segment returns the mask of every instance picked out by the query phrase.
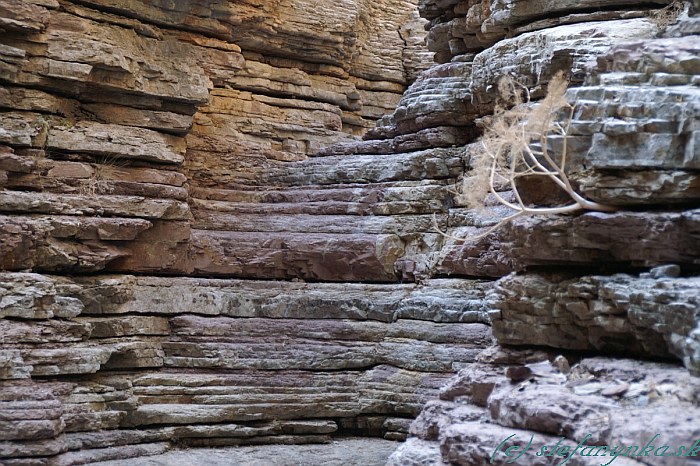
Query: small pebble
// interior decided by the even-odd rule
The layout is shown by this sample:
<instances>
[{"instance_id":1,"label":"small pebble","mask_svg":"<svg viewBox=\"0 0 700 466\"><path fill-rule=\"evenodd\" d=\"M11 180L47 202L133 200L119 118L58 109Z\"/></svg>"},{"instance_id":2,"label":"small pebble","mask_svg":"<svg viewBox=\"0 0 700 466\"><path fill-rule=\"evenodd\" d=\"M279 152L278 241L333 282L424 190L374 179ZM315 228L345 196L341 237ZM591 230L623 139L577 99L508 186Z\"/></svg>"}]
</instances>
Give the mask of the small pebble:
<instances>
[{"instance_id":1,"label":"small pebble","mask_svg":"<svg viewBox=\"0 0 700 466\"><path fill-rule=\"evenodd\" d=\"M653 278L672 278L679 277L681 270L679 266L675 264L665 265L656 267L650 270L650 273Z\"/></svg>"},{"instance_id":2,"label":"small pebble","mask_svg":"<svg viewBox=\"0 0 700 466\"><path fill-rule=\"evenodd\" d=\"M563 355L559 355L553 360L553 365L558 368L559 371L563 374L568 374L570 371L570 365L567 359Z\"/></svg>"},{"instance_id":3,"label":"small pebble","mask_svg":"<svg viewBox=\"0 0 700 466\"><path fill-rule=\"evenodd\" d=\"M629 384L623 382L623 383L608 386L600 392L602 396L611 397L620 396L626 392L629 388Z\"/></svg>"},{"instance_id":4,"label":"small pebble","mask_svg":"<svg viewBox=\"0 0 700 466\"><path fill-rule=\"evenodd\" d=\"M532 370L526 366L511 366L506 368L505 374L511 381L515 383L523 381L530 377L532 374Z\"/></svg>"}]
</instances>

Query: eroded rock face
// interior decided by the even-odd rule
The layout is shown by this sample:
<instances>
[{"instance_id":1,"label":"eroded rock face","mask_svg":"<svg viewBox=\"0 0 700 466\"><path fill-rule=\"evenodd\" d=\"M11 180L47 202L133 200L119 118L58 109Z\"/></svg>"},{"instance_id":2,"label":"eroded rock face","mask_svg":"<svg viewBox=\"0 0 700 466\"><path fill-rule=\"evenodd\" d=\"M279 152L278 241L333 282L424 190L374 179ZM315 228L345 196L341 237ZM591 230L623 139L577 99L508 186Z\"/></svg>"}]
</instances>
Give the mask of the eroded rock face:
<instances>
[{"instance_id":1,"label":"eroded rock face","mask_svg":"<svg viewBox=\"0 0 700 466\"><path fill-rule=\"evenodd\" d=\"M699 437L697 344L698 338L697 236L693 222L697 198L695 174L697 118L697 19L674 4L662 11L680 13L680 19L657 39L649 28L665 27L660 16L642 14L630 4L608 2L606 11L580 11L566 2L548 3L548 9L557 13L545 18L538 2L421 2L422 13L431 20L428 42L445 68L475 62L463 86L487 112L490 96L482 85L511 70L535 97L559 65L573 78L567 97L576 106L569 126L567 172L584 195L618 209L614 213L590 212L572 216L523 218L502 226L482 239L464 242L447 239L436 269L445 274L500 277L489 297L493 335L499 345L482 353L443 388L439 398L428 403L410 429L411 437L389 458L390 465L467 465L509 462L516 464L559 464L568 455L536 456L535 452L558 445L591 449L601 445L644 445L652 438L643 419L653 420L657 447L667 444L687 448ZM475 236L508 214L490 200L481 212L450 208L447 231L456 237ZM629 24L628 39L639 33L649 38L627 42L587 40L590 59L577 61L575 31L607 30L610 37L623 32ZM533 183L523 187L529 202L558 205L554 189ZM569 464L601 464L601 457L572 455ZM650 458L622 457L615 461L631 465L652 464ZM695 464L690 458L668 458L671 464ZM676 361L671 364L645 362L624 357ZM555 151L563 147L561 137L550 139ZM465 147L466 154L478 151L478 141ZM517 453L530 442L530 450L517 459ZM582 357L582 352L606 357Z\"/></svg>"},{"instance_id":2,"label":"eroded rock face","mask_svg":"<svg viewBox=\"0 0 700 466\"><path fill-rule=\"evenodd\" d=\"M461 172L462 155L451 150L431 154L414 143L408 155L388 157L381 167L368 155L343 168L343 157L312 158L333 142L357 140L379 118L394 109L404 90L433 59L423 45L425 32L414 2L246 2L153 4L125 1L68 2L0 0L0 136L0 269L19 272L0 278L0 397L2 401L1 464L78 464L162 453L176 445L201 446L327 442L338 432L404 439L410 420L445 380L492 340L483 300L491 283L439 280L433 285L396 285L400 279L426 278L439 235L430 231L431 214L442 208L444 180ZM223 276L222 281L97 274L103 273ZM305 279L339 284L269 281L276 279Z\"/></svg>"},{"instance_id":3,"label":"eroded rock face","mask_svg":"<svg viewBox=\"0 0 700 466\"><path fill-rule=\"evenodd\" d=\"M650 357L675 356L683 360L687 368L696 375L700 372L692 350L692 335L698 323L697 278L681 278L663 275L681 270L677 267L657 268L644 279L625 275L575 277L569 281L565 277L544 276L533 274L511 276L499 281L496 301L500 314L492 313L494 335L502 344L546 346L565 349L623 352Z\"/></svg>"},{"instance_id":4,"label":"eroded rock face","mask_svg":"<svg viewBox=\"0 0 700 466\"><path fill-rule=\"evenodd\" d=\"M176 445L215 446L254 443L313 443L330 441L330 435L338 430L404 439L409 420L454 372L474 361L477 353L492 342L484 298L493 284L468 280L437 280L418 285L308 284L304 283L141 277L123 275L73 278L26 273L3 273L0 282L0 329L3 345L0 355L1 395L5 422L0 430L0 458L11 465L30 461L30 457L59 456L61 462L70 464L160 453Z\"/></svg>"},{"instance_id":5,"label":"eroded rock face","mask_svg":"<svg viewBox=\"0 0 700 466\"><path fill-rule=\"evenodd\" d=\"M328 442L334 435L361 434L400 440L412 435L389 464L486 464L498 442L511 434L530 434L537 446L579 443L589 432L597 443L639 443L649 418L676 444L697 439L697 373L699 369L697 158L698 22L689 9L668 29L663 15L682 13L666 2L591 1L583 2L421 1L421 20L412 1L175 2L0 0L0 191L0 398L5 406L0 434L0 461L4 464L78 464L164 453L175 445L194 446ZM494 109L497 80L508 72L529 89L533 102L543 96L550 78L561 69L572 80L568 98L579 101L570 126L568 174L584 195L619 208L616 212L518 219L476 243L454 239L492 226L507 213L491 200L479 212L456 203L453 186L473 169L479 133ZM441 64L424 70L432 53L421 46L427 20L429 46ZM547 186L534 186L531 199L552 199ZM641 362L621 357L667 360L668 364ZM571 350L607 356L583 359Z\"/></svg>"},{"instance_id":6,"label":"eroded rock face","mask_svg":"<svg viewBox=\"0 0 700 466\"><path fill-rule=\"evenodd\" d=\"M594 448L598 445L620 446L645 445L653 438L642 419L654 419L654 433L660 433L654 446L671 445L675 452L679 446L689 447L698 438L698 379L676 366L620 359L597 358L583 359L564 374L546 359L538 363L527 363L538 355L519 352L519 356L485 352L481 362L464 370L444 387L439 399L429 403L411 427L412 437L393 454L388 463L392 465L417 464L487 464L491 458L516 464L551 464L552 458L559 462L567 457L580 442L584 448ZM606 453L585 456L583 451L570 457L572 464L587 465L599 464ZM646 464L642 459L621 457L615 460L630 466ZM514 447L520 453L531 441L530 448L519 457L507 448ZM535 455L543 449L552 456ZM676 464L685 464L686 459L678 458ZM557 452L557 445L569 447Z\"/></svg>"},{"instance_id":7,"label":"eroded rock face","mask_svg":"<svg viewBox=\"0 0 700 466\"><path fill-rule=\"evenodd\" d=\"M344 466L348 464L360 464L364 466L383 466L388 458L396 447L396 443L387 440L364 438L349 438L336 440L326 445L281 445L247 446L233 448L197 449L174 451L138 460L146 466L161 464L182 464L187 463L196 464L205 462L214 466L225 466L233 464L244 466L254 466L265 463L288 466L317 464L319 460L328 466ZM117 460L101 463L100 466L128 466L132 460Z\"/></svg>"},{"instance_id":8,"label":"eroded rock face","mask_svg":"<svg viewBox=\"0 0 700 466\"><path fill-rule=\"evenodd\" d=\"M420 4L421 14L431 21L428 42L429 49L436 53L436 61L443 62L473 52L477 52L490 47L507 37L568 24L588 23L602 20L609 21L646 16L656 4L662 6L672 2L665 0L651 2L641 7L638 2L624 0L548 1L527 1L517 0L499 1L493 0L471 1L451 0L447 1L433 0L422 0Z\"/></svg>"},{"instance_id":9,"label":"eroded rock face","mask_svg":"<svg viewBox=\"0 0 700 466\"><path fill-rule=\"evenodd\" d=\"M362 177L373 183L446 178L461 171L461 156L416 153L410 162L398 157L369 177L359 172L370 170L371 160L358 160L357 167L344 175L335 158L319 164L306 159L333 142L356 139L382 115L393 110L406 86L430 63L432 54L422 47L424 20L417 16L415 2L386 5L353 0L337 4L266 2L230 2L218 5L143 5L132 2L25 2L7 0L2 3L4 23L0 101L7 110L0 118L0 186L7 188L2 197L3 231L8 239L3 245L3 269L55 272L123 272L218 275L258 278L298 278L340 281L396 281L404 260L419 262L418 270L431 261L413 258L435 242L435 238L407 238L411 231L397 236L394 229L359 224L352 235L337 237L347 218L324 219L332 228L317 232L317 223L282 215L299 226L267 227L249 222L247 229L205 219L212 216L226 217L242 210L275 212L274 204L261 209L257 191L304 187L333 213L333 198L346 198L347 214L354 216L370 209L350 188L342 195L317 190L316 185L354 183ZM429 214L435 210L425 195L403 211ZM104 217L96 235L83 232L94 216ZM377 185L365 191L371 200L382 196L388 186ZM307 244L308 233L320 233ZM76 224L69 234L65 222ZM53 220L55 215L76 217ZM119 227L121 234L107 233ZM434 169L419 166L434 163Z\"/></svg>"}]
</instances>

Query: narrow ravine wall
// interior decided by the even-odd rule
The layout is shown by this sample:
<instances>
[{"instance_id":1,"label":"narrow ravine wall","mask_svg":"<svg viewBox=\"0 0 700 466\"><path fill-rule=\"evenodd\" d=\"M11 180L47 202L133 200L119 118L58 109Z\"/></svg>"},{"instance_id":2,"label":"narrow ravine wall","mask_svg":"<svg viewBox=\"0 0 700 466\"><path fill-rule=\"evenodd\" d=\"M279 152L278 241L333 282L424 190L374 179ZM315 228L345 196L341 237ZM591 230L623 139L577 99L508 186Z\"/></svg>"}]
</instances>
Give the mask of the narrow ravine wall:
<instances>
[{"instance_id":1,"label":"narrow ravine wall","mask_svg":"<svg viewBox=\"0 0 700 466\"><path fill-rule=\"evenodd\" d=\"M0 460L2 464L75 464L156 454L178 446L328 442L333 435L354 434L403 439L411 420L447 379L491 342L484 301L490 282L433 280L417 287L408 268L404 285L395 264L430 228L430 213L443 207L432 198L462 166L408 167L399 156L377 166L377 158L315 157L328 144L358 139L381 115L392 112L407 85L433 60L423 45L424 27L413 2L271 2L181 3L18 1L0 2L1 52L0 265L0 397L1 401ZM428 190L409 199L416 185Z\"/></svg>"},{"instance_id":2,"label":"narrow ravine wall","mask_svg":"<svg viewBox=\"0 0 700 466\"><path fill-rule=\"evenodd\" d=\"M393 464L485 464L498 443L513 432L544 444L562 435L575 444L589 432L601 443L640 441L644 417L679 445L698 435L698 310L697 141L698 27L693 11L658 2L549 2L431 1L411 2L204 1L146 4L126 1L0 0L0 342L0 461L4 464L75 464L156 454L181 446L327 442L335 436L362 434L406 441L392 457ZM477 211L456 201L453 191L463 175L469 176L482 120L493 112L497 79L509 73L541 99L550 78L561 69L570 77L569 99L580 101L572 126L571 178L586 196L620 207L617 213L519 219L477 242L458 242L440 235L434 225L456 237L479 233L505 215L499 206ZM533 187L532 196L551 196L546 187ZM427 23L429 51L421 45Z\"/></svg>"},{"instance_id":3,"label":"narrow ravine wall","mask_svg":"<svg viewBox=\"0 0 700 466\"><path fill-rule=\"evenodd\" d=\"M698 244L698 77L700 73L697 6L675 2L655 12L622 2L446 2L421 1L422 13L431 20L428 40L443 73L464 76L460 115L485 116L493 107L495 78L507 73L529 88L532 96L542 96L549 78L562 69L571 81L566 100L575 105L571 122L561 119L568 135L568 175L578 190L590 199L617 208L616 212L522 218L506 224L482 239L464 242L447 240L436 270L453 276L496 277L489 314L497 345L482 352L440 391L410 428L411 436L390 458L390 465L562 464L604 465L615 458L592 446L637 447L615 461L627 465L698 464L698 455L690 450L700 437L699 325ZM495 203L478 212L450 209L447 232L456 237L475 236L504 216ZM403 104L372 133L391 136L406 130ZM550 186L532 183L523 187L529 202L542 204L557 198ZM467 157L475 157L479 142L466 146ZM404 98L408 111L425 103Z\"/></svg>"}]
</instances>

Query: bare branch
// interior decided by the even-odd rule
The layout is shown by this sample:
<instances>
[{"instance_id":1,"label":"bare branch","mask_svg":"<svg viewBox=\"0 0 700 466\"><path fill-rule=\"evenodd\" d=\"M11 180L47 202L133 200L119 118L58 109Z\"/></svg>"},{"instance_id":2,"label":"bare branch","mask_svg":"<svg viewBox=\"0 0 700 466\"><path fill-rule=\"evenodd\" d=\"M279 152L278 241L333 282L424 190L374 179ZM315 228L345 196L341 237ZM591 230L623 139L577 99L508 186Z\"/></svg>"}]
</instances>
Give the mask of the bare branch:
<instances>
[{"instance_id":1,"label":"bare branch","mask_svg":"<svg viewBox=\"0 0 700 466\"><path fill-rule=\"evenodd\" d=\"M482 196L484 192L490 192L500 204L514 210L513 214L506 217L482 234L466 238L457 238L441 231L435 222L436 231L456 241L475 240L488 235L504 224L524 215L566 214L580 210L615 211L614 207L590 201L576 192L565 172L568 152L568 137L576 106L568 103L565 98L566 82L561 72L550 81L547 96L536 105L530 104L530 93L526 86L507 78L500 81L498 87L502 100L515 106L509 109L497 107L481 140L481 151L473 155L476 161L472 163L475 174L469 177L469 187L465 176L462 188L467 190L473 200L472 185L488 187L486 191L478 191ZM573 203L559 207L526 206L516 181L530 176L547 177L570 197ZM509 185L515 198L515 202L508 201L496 189L497 182ZM551 139L554 135L562 140L561 149L558 154L552 153ZM562 110L566 110L565 121L559 121ZM527 100L522 100L521 89ZM478 201L483 206L483 198Z\"/></svg>"}]
</instances>

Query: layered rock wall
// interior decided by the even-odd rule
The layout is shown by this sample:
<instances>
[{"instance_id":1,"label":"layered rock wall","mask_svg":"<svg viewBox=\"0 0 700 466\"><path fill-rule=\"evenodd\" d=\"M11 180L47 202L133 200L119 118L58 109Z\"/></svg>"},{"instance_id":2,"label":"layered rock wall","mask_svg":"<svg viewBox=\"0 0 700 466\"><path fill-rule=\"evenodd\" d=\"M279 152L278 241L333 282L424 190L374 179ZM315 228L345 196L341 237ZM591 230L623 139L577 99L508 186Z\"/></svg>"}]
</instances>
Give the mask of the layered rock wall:
<instances>
[{"instance_id":1,"label":"layered rock wall","mask_svg":"<svg viewBox=\"0 0 700 466\"><path fill-rule=\"evenodd\" d=\"M418 10L413 2L171 2L0 0L0 119L0 331L1 463L6 464L77 464L160 453L177 445L196 446L320 442L349 432L410 440L394 454L393 464L482 464L500 441L512 433L535 436L542 445L561 435L574 445L590 432L598 443L639 441L645 418L683 445L697 433L699 371L697 153L698 22L687 6L674 2L568 2L422 1ZM558 70L571 80L568 100L578 101L569 132L569 177L584 195L617 208L617 212L520 219L475 242L454 239L486 231L507 213L490 199L485 210L462 204L454 189L474 170L479 135L495 107L498 78L511 74L538 100ZM555 199L550 187L534 185L527 190L532 199ZM429 52L420 45L427 20ZM410 427L426 401L437 397ZM426 70L433 51L439 64Z\"/></svg>"},{"instance_id":2,"label":"layered rock wall","mask_svg":"<svg viewBox=\"0 0 700 466\"><path fill-rule=\"evenodd\" d=\"M355 159L353 168L338 167L343 158L313 159L330 142L357 140L382 115L393 110L406 86L431 62L432 54L423 48L423 23L413 2L266 2L184 3L17 1L0 2L0 106L1 266L0 461L4 464L76 464L159 453L176 445L207 446L270 443L326 442L337 432L404 438L410 420L451 374L491 341L483 301L489 283L435 281L423 286L399 285L394 263L405 251L404 239L428 228L435 201L423 194L406 201L413 185L440 186L439 179L459 171L426 152L409 168L398 158L379 166L369 157ZM392 285L271 282L291 278L317 281L388 282ZM439 166L426 172L419 161L435 159ZM424 213L416 227L407 216Z\"/></svg>"},{"instance_id":3,"label":"layered rock wall","mask_svg":"<svg viewBox=\"0 0 700 466\"><path fill-rule=\"evenodd\" d=\"M431 20L428 43L442 64L432 70L464 70L460 96L459 113L482 117L493 109L497 76L510 74L528 89L533 100L544 94L548 80L562 69L571 81L566 100L575 105L570 121L560 120L567 129L567 173L574 186L588 198L612 207L613 212L590 212L572 216L537 216L508 222L486 237L469 241L446 240L435 270L446 275L498 278L489 299L493 335L498 345L482 352L430 402L410 428L411 436L391 457L390 465L558 464L578 445L643 446L656 433L659 445L689 446L699 438L698 331L698 291L697 192L694 180L698 155L698 22L691 5L674 2L654 13L623 2L547 3L519 2L421 2L421 12ZM453 237L475 237L508 214L493 200L483 209L467 213L451 208L446 231ZM426 100L404 99L395 114L382 120L369 137L393 137L407 130L406 115L425 107ZM557 206L558 193L545 183L522 184L526 202ZM623 464L659 464L660 457L631 455ZM601 457L571 455L571 464L601 464ZM673 464L695 464L697 458L663 458ZM465 177L470 178L478 165L469 159ZM474 158L479 151L478 142L464 148ZM552 450L557 444L567 447L565 454ZM562 147L561 139L550 139L553 148ZM508 200L507 186L496 186ZM469 119L457 120L470 131ZM529 441L529 451L518 457Z\"/></svg>"},{"instance_id":4,"label":"layered rock wall","mask_svg":"<svg viewBox=\"0 0 700 466\"><path fill-rule=\"evenodd\" d=\"M407 83L428 64L429 53L416 51L422 37L414 4L404 1L389 8L367 1L318 6L309 2L230 2L223 5L147 6L126 2L9 2L4 3L3 94L3 186L7 186L2 204L4 213L32 213L34 217L5 218L8 241L3 253L5 270L71 271L84 272L110 271L221 275L266 278L300 277L325 279L303 271L271 273L267 269L256 273L251 264L245 272L234 264L211 265L210 256L234 256L216 232L224 231L235 241L249 242L252 254L266 242L267 230L242 231L237 239L230 225L208 221L212 215L221 217L248 208L258 211L258 190L275 191L282 182L271 173L294 173L288 162L302 161L316 154L322 146L363 133L379 116L393 109ZM40 215L60 215L75 226L61 234ZM121 230L122 234L88 234L87 216L110 217L98 221L100 230ZM383 238L355 237L351 243L382 245ZM368 257L366 267L388 267ZM286 185L317 184L313 179ZM244 249L238 262L249 261ZM387 279L383 274L362 279ZM276 256L283 248L273 247Z\"/></svg>"}]
</instances>

